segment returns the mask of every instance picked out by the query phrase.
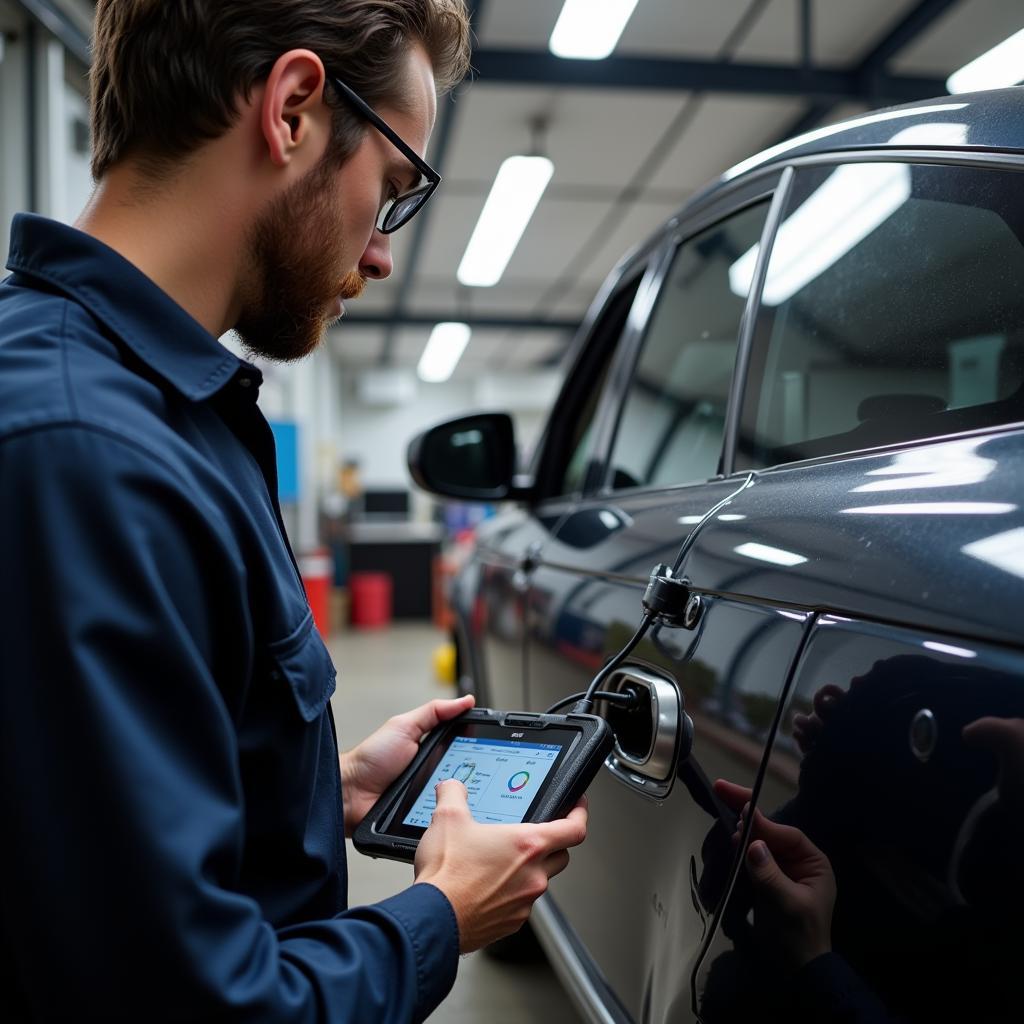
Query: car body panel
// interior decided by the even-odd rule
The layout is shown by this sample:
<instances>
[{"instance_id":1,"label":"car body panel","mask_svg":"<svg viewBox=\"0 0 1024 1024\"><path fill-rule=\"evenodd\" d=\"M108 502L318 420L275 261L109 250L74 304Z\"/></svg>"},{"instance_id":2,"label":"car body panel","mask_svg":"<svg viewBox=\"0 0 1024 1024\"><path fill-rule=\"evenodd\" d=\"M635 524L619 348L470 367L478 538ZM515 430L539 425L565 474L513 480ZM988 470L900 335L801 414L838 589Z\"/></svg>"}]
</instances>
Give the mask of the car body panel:
<instances>
[{"instance_id":1,"label":"car body panel","mask_svg":"<svg viewBox=\"0 0 1024 1024\"><path fill-rule=\"evenodd\" d=\"M609 454L641 342L676 245L734 211L775 193L761 248L767 250L797 166L855 159L994 164L1024 169L1024 88L919 103L854 119L751 158L701 193L613 271L600 296L606 302L630 275L644 272L598 405L593 458L606 460L601 484L507 511L481 533L479 552L456 586L457 613L479 694L494 705L540 710L587 686L596 671L627 642L640 620L642 591L655 564L671 564L703 602L694 628L658 626L637 646L624 668L668 686L694 727L691 752L680 735L672 774L655 785L612 757L591 787L591 834L544 900L537 928L586 1016L593 1021L718 1024L739 1019L795 1020L781 987L795 972L754 904L749 874L731 837L737 819L709 787L717 776L751 787L762 810L803 830L830 857L839 887L833 942L850 969L848 998L911 1022L933 1021L944 1008L979 1022L1017 1019L1007 995L1023 950L1013 926L1020 903L1024 800L1024 429L1014 423L732 474L732 456L757 315L757 274L741 331L719 477L691 485L613 491ZM590 312L552 424L573 397L573 380L605 311L598 302ZM1020 723L1020 749L965 737L963 728L987 716L1008 734ZM559 433L549 427L534 466L542 465Z\"/></svg>"}]
</instances>

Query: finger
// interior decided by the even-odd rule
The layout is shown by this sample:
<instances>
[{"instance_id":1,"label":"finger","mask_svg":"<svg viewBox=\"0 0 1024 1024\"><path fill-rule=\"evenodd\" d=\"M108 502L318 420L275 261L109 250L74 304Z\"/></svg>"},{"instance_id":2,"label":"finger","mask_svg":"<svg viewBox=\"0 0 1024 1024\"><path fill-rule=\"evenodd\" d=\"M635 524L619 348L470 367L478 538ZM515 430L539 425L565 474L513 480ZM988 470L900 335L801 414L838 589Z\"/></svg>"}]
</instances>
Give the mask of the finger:
<instances>
[{"instance_id":1,"label":"finger","mask_svg":"<svg viewBox=\"0 0 1024 1024\"><path fill-rule=\"evenodd\" d=\"M436 809L444 808L463 811L468 814L468 793L464 784L454 779L449 779L441 782L435 787L436 801Z\"/></svg>"},{"instance_id":2,"label":"finger","mask_svg":"<svg viewBox=\"0 0 1024 1024\"><path fill-rule=\"evenodd\" d=\"M546 846L553 851L578 846L585 840L587 832L588 812L585 806L577 804L566 818L538 824L533 826L541 836Z\"/></svg>"},{"instance_id":3,"label":"finger","mask_svg":"<svg viewBox=\"0 0 1024 1024\"><path fill-rule=\"evenodd\" d=\"M474 706L475 698L472 694L455 699L435 699L400 716L402 724L421 737L435 728L442 722L451 720Z\"/></svg>"},{"instance_id":4,"label":"finger","mask_svg":"<svg viewBox=\"0 0 1024 1024\"><path fill-rule=\"evenodd\" d=\"M842 700L845 695L844 691L834 684L825 684L815 694L813 700L814 709L817 714L825 716Z\"/></svg>"},{"instance_id":5,"label":"finger","mask_svg":"<svg viewBox=\"0 0 1024 1024\"><path fill-rule=\"evenodd\" d=\"M821 851L814 845L802 830L775 822L765 816L762 812L755 810L751 835L765 841L774 853L784 859L821 855Z\"/></svg>"},{"instance_id":6,"label":"finger","mask_svg":"<svg viewBox=\"0 0 1024 1024\"><path fill-rule=\"evenodd\" d=\"M1017 754L1024 743L1024 720L988 716L976 720L963 727L962 732L963 739L968 745L988 749L1001 756Z\"/></svg>"},{"instance_id":7,"label":"finger","mask_svg":"<svg viewBox=\"0 0 1024 1024\"><path fill-rule=\"evenodd\" d=\"M781 871L766 843L762 841L756 841L747 849L746 860L748 872L756 884L761 887L774 890L780 890L787 880Z\"/></svg>"},{"instance_id":8,"label":"finger","mask_svg":"<svg viewBox=\"0 0 1024 1024\"><path fill-rule=\"evenodd\" d=\"M544 869L549 879L554 877L564 871L570 862L570 854L565 850L559 850L549 855L544 862Z\"/></svg>"},{"instance_id":9,"label":"finger","mask_svg":"<svg viewBox=\"0 0 1024 1024\"><path fill-rule=\"evenodd\" d=\"M737 813L751 800L752 790L743 786L719 778L713 784L714 793L732 810Z\"/></svg>"}]
</instances>

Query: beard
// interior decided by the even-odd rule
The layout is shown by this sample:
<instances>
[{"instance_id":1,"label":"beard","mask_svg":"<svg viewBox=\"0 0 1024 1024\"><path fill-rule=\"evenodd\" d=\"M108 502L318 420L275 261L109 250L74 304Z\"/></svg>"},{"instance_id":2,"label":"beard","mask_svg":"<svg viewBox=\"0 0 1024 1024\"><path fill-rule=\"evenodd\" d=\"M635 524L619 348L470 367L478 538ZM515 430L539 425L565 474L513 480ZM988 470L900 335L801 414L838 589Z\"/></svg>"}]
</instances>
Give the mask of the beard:
<instances>
[{"instance_id":1,"label":"beard","mask_svg":"<svg viewBox=\"0 0 1024 1024\"><path fill-rule=\"evenodd\" d=\"M335 170L325 161L273 201L250 232L248 246L250 272L248 287L243 294L242 312L235 329L249 355L275 362L293 362L311 354L321 343L335 316L336 299L357 298L365 288L365 278L355 270L339 279L337 269L344 261L344 232L335 194L337 187ZM328 229L320 241L312 242L308 231L318 225Z\"/></svg>"}]
</instances>

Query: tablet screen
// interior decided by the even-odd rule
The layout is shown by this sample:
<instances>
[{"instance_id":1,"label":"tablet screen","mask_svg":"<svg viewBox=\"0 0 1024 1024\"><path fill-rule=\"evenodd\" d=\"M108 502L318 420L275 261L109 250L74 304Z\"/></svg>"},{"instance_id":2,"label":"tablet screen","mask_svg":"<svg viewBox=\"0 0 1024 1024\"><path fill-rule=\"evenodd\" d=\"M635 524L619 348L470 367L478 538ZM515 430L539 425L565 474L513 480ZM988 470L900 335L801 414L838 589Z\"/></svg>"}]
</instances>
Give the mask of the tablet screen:
<instances>
[{"instance_id":1,"label":"tablet screen","mask_svg":"<svg viewBox=\"0 0 1024 1024\"><path fill-rule=\"evenodd\" d=\"M522 821L563 749L560 744L512 741L496 738L456 736L429 777L403 820L403 824L424 829L428 827L436 804L435 785L452 777L466 785L469 806L474 819L482 823L518 823Z\"/></svg>"}]
</instances>

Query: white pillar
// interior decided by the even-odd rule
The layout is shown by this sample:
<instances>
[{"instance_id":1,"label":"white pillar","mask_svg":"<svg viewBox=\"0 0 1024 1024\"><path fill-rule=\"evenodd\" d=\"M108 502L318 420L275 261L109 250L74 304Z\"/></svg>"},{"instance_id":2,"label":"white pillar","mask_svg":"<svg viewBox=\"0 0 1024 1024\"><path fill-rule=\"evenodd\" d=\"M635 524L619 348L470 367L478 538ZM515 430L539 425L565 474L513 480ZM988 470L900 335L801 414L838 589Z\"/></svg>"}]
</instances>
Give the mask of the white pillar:
<instances>
[{"instance_id":1,"label":"white pillar","mask_svg":"<svg viewBox=\"0 0 1024 1024\"><path fill-rule=\"evenodd\" d=\"M38 150L36 165L36 188L38 212L55 219L69 220L69 212L66 207L69 142L67 138L68 120L66 108L65 65L65 52L62 44L40 31L36 34L35 53L36 108L34 112Z\"/></svg>"}]
</instances>

